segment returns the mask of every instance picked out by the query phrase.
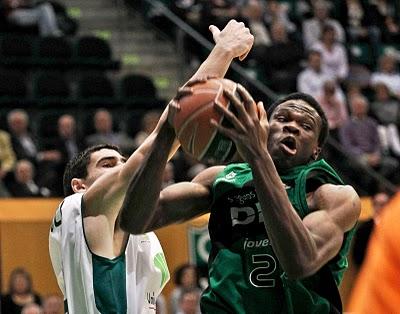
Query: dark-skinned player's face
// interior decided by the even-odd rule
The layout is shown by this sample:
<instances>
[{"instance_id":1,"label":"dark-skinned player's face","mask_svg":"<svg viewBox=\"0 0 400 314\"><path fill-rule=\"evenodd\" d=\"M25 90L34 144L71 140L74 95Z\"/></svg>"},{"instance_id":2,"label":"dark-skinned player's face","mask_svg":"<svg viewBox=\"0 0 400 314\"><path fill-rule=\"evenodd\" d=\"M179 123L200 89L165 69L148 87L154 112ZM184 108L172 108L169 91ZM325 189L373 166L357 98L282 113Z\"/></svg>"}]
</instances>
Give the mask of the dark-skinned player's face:
<instances>
[{"instance_id":1,"label":"dark-skinned player's face","mask_svg":"<svg viewBox=\"0 0 400 314\"><path fill-rule=\"evenodd\" d=\"M279 105L274 111L269 119L270 127L270 131L268 141L268 150L278 170L278 171L305 164L317 158L321 150L318 143L318 139L321 129L322 122L320 117L316 110L304 101L300 99L289 100Z\"/></svg>"}]
</instances>

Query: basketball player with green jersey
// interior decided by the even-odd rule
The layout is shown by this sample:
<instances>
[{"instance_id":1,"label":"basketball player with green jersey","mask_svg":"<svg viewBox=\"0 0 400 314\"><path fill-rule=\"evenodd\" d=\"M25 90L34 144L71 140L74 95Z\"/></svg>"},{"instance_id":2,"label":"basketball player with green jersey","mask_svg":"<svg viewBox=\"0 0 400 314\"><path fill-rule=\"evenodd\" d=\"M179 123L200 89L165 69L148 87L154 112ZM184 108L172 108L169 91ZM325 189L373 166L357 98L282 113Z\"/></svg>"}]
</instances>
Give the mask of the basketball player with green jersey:
<instances>
[{"instance_id":1,"label":"basketball player with green jersey","mask_svg":"<svg viewBox=\"0 0 400 314\"><path fill-rule=\"evenodd\" d=\"M192 182L183 182L172 185L160 191L162 172L166 162L166 153L173 143L173 136L156 141L146 161L133 180L129 193L135 196L137 219L141 219L146 228L140 229L125 225L130 232L139 233L175 222L186 220L207 212L211 212L209 226L212 248L209 260L209 286L202 296L201 307L203 313L341 313L341 303L337 288L347 264L346 256L353 231L360 212L359 197L353 188L344 184L332 168L323 160L317 160L328 133L327 120L319 104L309 95L298 93L288 95L271 106L268 119L262 103L257 104L242 86L238 86L239 97L226 91L236 114L216 104L216 108L232 123L231 129L212 122L220 132L234 141L244 162L208 168L195 177ZM178 111L180 109L176 102L170 105Z\"/></svg>"}]
</instances>

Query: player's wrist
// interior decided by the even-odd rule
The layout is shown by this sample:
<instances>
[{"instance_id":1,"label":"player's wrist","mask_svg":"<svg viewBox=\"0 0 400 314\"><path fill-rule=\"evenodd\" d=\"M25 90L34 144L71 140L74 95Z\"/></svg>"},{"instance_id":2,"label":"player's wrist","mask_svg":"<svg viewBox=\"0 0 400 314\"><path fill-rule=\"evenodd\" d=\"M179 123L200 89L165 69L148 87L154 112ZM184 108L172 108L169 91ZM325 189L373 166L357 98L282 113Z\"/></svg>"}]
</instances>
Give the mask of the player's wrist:
<instances>
[{"instance_id":1,"label":"player's wrist","mask_svg":"<svg viewBox=\"0 0 400 314\"><path fill-rule=\"evenodd\" d=\"M236 57L235 55L235 51L232 47L228 47L225 45L219 44L217 43L214 49L216 55L217 55L221 58L231 60Z\"/></svg>"}]
</instances>

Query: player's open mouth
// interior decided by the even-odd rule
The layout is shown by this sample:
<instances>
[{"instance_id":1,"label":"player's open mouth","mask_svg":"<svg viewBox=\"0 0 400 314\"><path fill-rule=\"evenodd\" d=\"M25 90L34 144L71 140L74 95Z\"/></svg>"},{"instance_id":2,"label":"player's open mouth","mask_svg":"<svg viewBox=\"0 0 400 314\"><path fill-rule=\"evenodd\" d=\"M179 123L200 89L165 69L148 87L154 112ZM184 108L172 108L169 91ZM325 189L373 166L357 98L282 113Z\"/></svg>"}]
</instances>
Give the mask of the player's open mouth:
<instances>
[{"instance_id":1,"label":"player's open mouth","mask_svg":"<svg viewBox=\"0 0 400 314\"><path fill-rule=\"evenodd\" d=\"M297 151L296 145L296 141L294 137L290 136L285 138L279 143L282 145L280 145L286 154L291 155L295 155Z\"/></svg>"}]
</instances>

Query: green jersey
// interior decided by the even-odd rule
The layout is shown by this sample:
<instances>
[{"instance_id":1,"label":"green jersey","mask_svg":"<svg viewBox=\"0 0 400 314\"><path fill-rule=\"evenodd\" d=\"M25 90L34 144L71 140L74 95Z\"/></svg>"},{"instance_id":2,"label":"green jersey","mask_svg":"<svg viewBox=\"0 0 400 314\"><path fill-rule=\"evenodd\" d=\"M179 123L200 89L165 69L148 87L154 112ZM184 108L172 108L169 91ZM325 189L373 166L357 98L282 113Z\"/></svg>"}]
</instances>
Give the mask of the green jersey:
<instances>
[{"instance_id":1,"label":"green jersey","mask_svg":"<svg viewBox=\"0 0 400 314\"><path fill-rule=\"evenodd\" d=\"M201 301L201 313L308 313L333 313L341 311L341 304L337 286L347 265L346 257L353 230L345 234L343 244L337 256L315 274L302 280L289 280L281 267L266 232L263 218L254 187L252 172L247 163L230 164L217 176L212 189L214 199L209 222L209 229L212 245L209 260L209 286L203 294ZM329 183L341 185L342 181L333 169L323 159L304 166L294 168L281 176L291 203L301 218L310 212L306 200L306 194L315 190L322 184Z\"/></svg>"}]
</instances>

